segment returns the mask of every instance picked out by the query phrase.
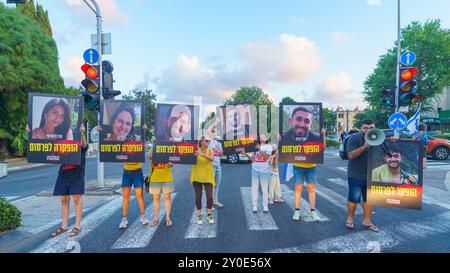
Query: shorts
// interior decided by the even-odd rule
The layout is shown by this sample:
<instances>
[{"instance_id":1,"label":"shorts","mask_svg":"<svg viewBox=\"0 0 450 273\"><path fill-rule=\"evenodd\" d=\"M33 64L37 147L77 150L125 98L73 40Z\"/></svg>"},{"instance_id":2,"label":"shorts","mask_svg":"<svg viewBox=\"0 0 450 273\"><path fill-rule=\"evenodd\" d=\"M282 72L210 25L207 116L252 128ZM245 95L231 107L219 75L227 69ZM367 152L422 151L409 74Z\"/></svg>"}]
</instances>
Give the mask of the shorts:
<instances>
[{"instance_id":1,"label":"shorts","mask_svg":"<svg viewBox=\"0 0 450 273\"><path fill-rule=\"evenodd\" d=\"M305 182L309 184L315 184L316 182L316 169L315 167L309 168L304 168L296 166L293 166L294 181L296 185L298 184L302 184Z\"/></svg>"},{"instance_id":2,"label":"shorts","mask_svg":"<svg viewBox=\"0 0 450 273\"><path fill-rule=\"evenodd\" d=\"M142 170L138 170L140 171L130 172L123 171L122 183L122 187L130 187L134 186L135 189L139 188L143 189L144 179Z\"/></svg>"},{"instance_id":3,"label":"shorts","mask_svg":"<svg viewBox=\"0 0 450 273\"><path fill-rule=\"evenodd\" d=\"M80 173L76 179L72 180L64 179L60 173L58 173L58 177L55 184L54 189L53 195L58 196L76 195L80 195L84 194L85 190L85 182L84 178L85 176L84 171Z\"/></svg>"},{"instance_id":4,"label":"shorts","mask_svg":"<svg viewBox=\"0 0 450 273\"><path fill-rule=\"evenodd\" d=\"M172 182L150 182L149 193L152 194L160 194L161 192L164 193L170 193L174 191L174 183Z\"/></svg>"},{"instance_id":5,"label":"shorts","mask_svg":"<svg viewBox=\"0 0 450 273\"><path fill-rule=\"evenodd\" d=\"M348 187L349 185L348 201L352 203L360 203L361 197L362 197L363 202L366 203L367 201L367 182L364 180L357 179L348 177Z\"/></svg>"}]
</instances>

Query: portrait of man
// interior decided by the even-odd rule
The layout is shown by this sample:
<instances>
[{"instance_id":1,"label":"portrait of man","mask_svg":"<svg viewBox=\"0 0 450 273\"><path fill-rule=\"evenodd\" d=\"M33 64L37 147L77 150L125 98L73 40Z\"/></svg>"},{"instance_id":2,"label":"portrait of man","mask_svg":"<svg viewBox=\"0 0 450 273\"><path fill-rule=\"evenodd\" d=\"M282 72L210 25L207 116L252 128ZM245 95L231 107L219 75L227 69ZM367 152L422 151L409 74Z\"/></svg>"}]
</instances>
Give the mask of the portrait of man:
<instances>
[{"instance_id":1,"label":"portrait of man","mask_svg":"<svg viewBox=\"0 0 450 273\"><path fill-rule=\"evenodd\" d=\"M309 142L320 142L321 140L320 133L312 132L313 125L314 119L313 110L309 107L305 105L300 105L295 108L288 119L289 130L282 135L282 141Z\"/></svg>"},{"instance_id":2,"label":"portrait of man","mask_svg":"<svg viewBox=\"0 0 450 273\"><path fill-rule=\"evenodd\" d=\"M377 167L372 170L372 182L392 183L397 184L403 184L418 185L418 176L410 173L405 170L401 167L403 158L400 147L394 143L388 142L387 144L382 146L384 154L384 161L385 163Z\"/></svg>"},{"instance_id":3,"label":"portrait of man","mask_svg":"<svg viewBox=\"0 0 450 273\"><path fill-rule=\"evenodd\" d=\"M253 116L256 120L256 110L253 105L228 105L220 107L221 112L222 111L224 119L223 124L225 124L225 130L223 138L225 140L231 140L240 139L244 138L248 136L252 136L256 137L256 126L253 122Z\"/></svg>"},{"instance_id":4,"label":"portrait of man","mask_svg":"<svg viewBox=\"0 0 450 273\"><path fill-rule=\"evenodd\" d=\"M158 124L156 130L156 140L161 141L180 142L194 140L194 129L196 125L194 123L194 106L183 105L173 104L158 104L157 109L157 122Z\"/></svg>"}]
</instances>

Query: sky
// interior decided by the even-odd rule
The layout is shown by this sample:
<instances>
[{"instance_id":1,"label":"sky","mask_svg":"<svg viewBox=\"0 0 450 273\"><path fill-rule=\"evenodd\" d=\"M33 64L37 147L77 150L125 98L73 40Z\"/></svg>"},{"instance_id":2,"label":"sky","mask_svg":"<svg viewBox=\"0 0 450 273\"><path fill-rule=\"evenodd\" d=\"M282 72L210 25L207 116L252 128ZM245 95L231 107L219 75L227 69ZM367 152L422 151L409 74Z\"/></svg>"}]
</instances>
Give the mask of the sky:
<instances>
[{"instance_id":1,"label":"sky","mask_svg":"<svg viewBox=\"0 0 450 273\"><path fill-rule=\"evenodd\" d=\"M380 56L393 46L397 36L397 0L154 0L97 0L103 14L103 32L112 34L112 54L102 56L114 64L115 88L125 94L136 88L147 88L156 91L158 102L193 103L196 96L211 109L220 104L241 86L257 86L262 88L276 104L285 96L289 96L300 102L322 102L324 107L365 108L362 93L364 80L372 73ZM59 53L59 66L66 85L78 87L83 77L80 67L84 62L81 54L91 46L90 35L96 32L96 17L82 0L39 0L40 4L48 11ZM441 19L443 28L450 28L450 0L401 0L401 27L415 20L423 22L429 19Z\"/></svg>"}]
</instances>

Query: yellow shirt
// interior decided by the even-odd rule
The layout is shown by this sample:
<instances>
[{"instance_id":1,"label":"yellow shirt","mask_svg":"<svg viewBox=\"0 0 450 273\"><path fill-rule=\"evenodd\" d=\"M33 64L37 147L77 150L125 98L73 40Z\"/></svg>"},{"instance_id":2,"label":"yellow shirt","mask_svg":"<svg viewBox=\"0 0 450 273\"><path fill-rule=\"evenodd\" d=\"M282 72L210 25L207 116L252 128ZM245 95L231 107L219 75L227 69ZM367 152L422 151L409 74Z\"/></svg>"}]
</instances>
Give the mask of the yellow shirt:
<instances>
[{"instance_id":1,"label":"yellow shirt","mask_svg":"<svg viewBox=\"0 0 450 273\"><path fill-rule=\"evenodd\" d=\"M158 163L160 164L154 164L150 179L150 182L173 182L173 178L172 174L171 169L168 164Z\"/></svg>"},{"instance_id":2,"label":"yellow shirt","mask_svg":"<svg viewBox=\"0 0 450 273\"><path fill-rule=\"evenodd\" d=\"M140 169L142 168L142 163L129 162L125 162L124 165L124 169L130 171Z\"/></svg>"},{"instance_id":3,"label":"yellow shirt","mask_svg":"<svg viewBox=\"0 0 450 273\"><path fill-rule=\"evenodd\" d=\"M292 165L303 168L312 168L316 166L318 164L303 163L296 163Z\"/></svg>"},{"instance_id":4,"label":"yellow shirt","mask_svg":"<svg viewBox=\"0 0 450 273\"><path fill-rule=\"evenodd\" d=\"M194 166L193 164L190 180L191 183L195 182L206 183L212 183L214 187L215 183L214 174L212 162L204 157L199 155L198 157L197 155L197 162ZM206 154L211 156L213 153L211 149L207 149L207 153Z\"/></svg>"}]
</instances>

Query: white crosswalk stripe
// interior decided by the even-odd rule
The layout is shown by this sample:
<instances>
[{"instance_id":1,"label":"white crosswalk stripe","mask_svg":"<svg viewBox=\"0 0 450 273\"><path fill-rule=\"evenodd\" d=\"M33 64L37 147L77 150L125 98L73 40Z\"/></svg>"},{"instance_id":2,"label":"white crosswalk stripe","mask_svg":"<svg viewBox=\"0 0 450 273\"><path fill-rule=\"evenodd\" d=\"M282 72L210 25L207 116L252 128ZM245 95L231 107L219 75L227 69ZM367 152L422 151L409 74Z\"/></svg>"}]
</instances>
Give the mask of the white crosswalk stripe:
<instances>
[{"instance_id":1,"label":"white crosswalk stripe","mask_svg":"<svg viewBox=\"0 0 450 273\"><path fill-rule=\"evenodd\" d=\"M331 190L319 184L316 184L316 193L336 206L345 211L347 211L347 198L342 196L343 195L338 194ZM356 215L360 215L362 214L362 210L361 206L358 206L355 212Z\"/></svg>"},{"instance_id":2,"label":"white crosswalk stripe","mask_svg":"<svg viewBox=\"0 0 450 273\"><path fill-rule=\"evenodd\" d=\"M144 226L140 221L140 216L134 222L114 244L111 249L134 248L138 248L145 247L149 245L152 238L160 224L162 223L166 212L163 199L162 197L160 209L158 217L159 221L157 226L152 227L148 226ZM145 215L150 217L149 218L150 223L154 219L153 202L151 202L147 207L145 211ZM172 203L176 195L176 193L172 193L171 197Z\"/></svg>"},{"instance_id":3,"label":"white crosswalk stripe","mask_svg":"<svg viewBox=\"0 0 450 273\"><path fill-rule=\"evenodd\" d=\"M202 198L202 218L203 224L201 225L197 224L197 219L198 219L196 206L194 207L193 212L191 216L190 222L185 234L185 239L202 238L214 238L217 236L217 232L218 218L217 210L212 211L213 218L216 222L213 224L208 224L207 221L206 195L203 191Z\"/></svg>"},{"instance_id":4,"label":"white crosswalk stripe","mask_svg":"<svg viewBox=\"0 0 450 273\"><path fill-rule=\"evenodd\" d=\"M293 210L295 210L295 192L289 188L286 184L281 184L281 194L283 197L288 206ZM301 203L300 210L301 220L303 221L310 222L314 221L310 216L311 213L310 210L309 202L303 198L301 198ZM316 211L320 219L319 221L328 221L329 219L318 210L316 208Z\"/></svg>"},{"instance_id":5,"label":"white crosswalk stripe","mask_svg":"<svg viewBox=\"0 0 450 273\"><path fill-rule=\"evenodd\" d=\"M241 195L244 207L244 212L246 217L247 225L247 230L278 230L278 226L277 226L275 221L271 215L270 212L266 213L262 212L262 207L260 203L257 213L252 212L251 193L251 187L240 187ZM261 201L261 195L259 199Z\"/></svg>"}]
</instances>

